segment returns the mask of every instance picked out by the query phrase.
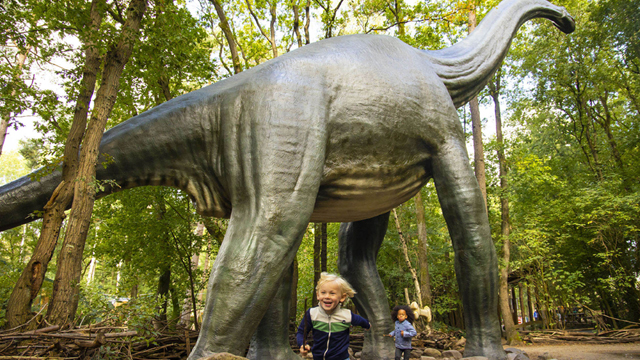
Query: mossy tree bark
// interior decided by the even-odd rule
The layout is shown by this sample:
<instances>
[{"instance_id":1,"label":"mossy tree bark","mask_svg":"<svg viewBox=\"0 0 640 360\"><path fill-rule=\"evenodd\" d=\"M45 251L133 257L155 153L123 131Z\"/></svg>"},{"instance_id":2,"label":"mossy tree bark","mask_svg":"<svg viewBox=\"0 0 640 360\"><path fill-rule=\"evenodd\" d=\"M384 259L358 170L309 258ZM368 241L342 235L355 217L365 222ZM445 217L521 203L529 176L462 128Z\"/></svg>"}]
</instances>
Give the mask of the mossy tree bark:
<instances>
[{"instance_id":1,"label":"mossy tree bark","mask_svg":"<svg viewBox=\"0 0 640 360\"><path fill-rule=\"evenodd\" d=\"M39 292L46 272L58 240L62 223L65 216L64 212L69 206L73 197L74 183L78 166L78 157L80 145L85 131L89 104L94 92L97 75L101 63L100 52L97 46L97 34L102 20L105 0L93 0L90 10L90 22L87 27L90 31L80 36L85 46L85 61L80 89L74 111L74 117L65 146L62 170L62 179L49 201L44 208L43 223L40 235L35 249L31 258L17 282L9 298L6 315L8 327L12 328L21 325L28 321L31 315L31 305L33 300Z\"/></svg>"},{"instance_id":2,"label":"mossy tree bark","mask_svg":"<svg viewBox=\"0 0 640 360\"><path fill-rule=\"evenodd\" d=\"M115 103L121 74L132 53L133 44L138 37L141 21L147 6L146 0L132 0L127 9L127 16L117 43L111 45L105 57L101 86L98 90L94 108L83 143L77 175L74 182L73 202L66 235L58 259L58 266L53 286L53 292L47 315L48 322L62 326L73 320L78 304L79 285L82 268L82 256L89 226L96 193L95 174L99 151L99 147L108 117Z\"/></svg>"}]
</instances>

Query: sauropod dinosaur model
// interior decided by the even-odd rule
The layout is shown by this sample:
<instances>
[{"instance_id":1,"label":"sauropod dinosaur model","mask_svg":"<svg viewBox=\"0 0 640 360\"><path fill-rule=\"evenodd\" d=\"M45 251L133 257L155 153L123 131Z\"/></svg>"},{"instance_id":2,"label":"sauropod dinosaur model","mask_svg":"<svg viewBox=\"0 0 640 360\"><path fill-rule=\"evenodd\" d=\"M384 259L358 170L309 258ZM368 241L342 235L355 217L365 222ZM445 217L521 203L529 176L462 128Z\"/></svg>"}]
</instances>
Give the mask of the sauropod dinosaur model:
<instances>
[{"instance_id":1,"label":"sauropod dinosaur model","mask_svg":"<svg viewBox=\"0 0 640 360\"><path fill-rule=\"evenodd\" d=\"M543 0L505 0L489 13L470 36L449 48L423 52L389 36L367 35L342 36L313 43L214 84L166 102L105 132L99 151L112 157L115 163L97 169L97 179L112 179L124 188L148 185L169 185L185 190L195 201L199 214L230 218L228 229L211 273L201 333L189 360L224 351L242 356L254 334L249 356L258 359L297 359L287 343L289 270L308 222L341 222L339 260L340 273L357 289L355 303L361 313L372 322L373 330L367 333L362 359L392 359L394 342L381 336L392 331L388 304L376 267L375 259L386 230L390 210L414 196L425 183L433 177L455 251L455 267L463 305L467 339L465 356L484 355L491 359L504 359L497 308L497 262L483 199L468 160L463 132L455 110L478 93L499 67L519 26L530 18L545 17L567 34L574 30L574 22L565 9ZM0 187L0 231L33 220L27 215L42 208L60 180L60 171L32 183L27 176ZM107 186L98 196L121 190Z\"/></svg>"}]
</instances>

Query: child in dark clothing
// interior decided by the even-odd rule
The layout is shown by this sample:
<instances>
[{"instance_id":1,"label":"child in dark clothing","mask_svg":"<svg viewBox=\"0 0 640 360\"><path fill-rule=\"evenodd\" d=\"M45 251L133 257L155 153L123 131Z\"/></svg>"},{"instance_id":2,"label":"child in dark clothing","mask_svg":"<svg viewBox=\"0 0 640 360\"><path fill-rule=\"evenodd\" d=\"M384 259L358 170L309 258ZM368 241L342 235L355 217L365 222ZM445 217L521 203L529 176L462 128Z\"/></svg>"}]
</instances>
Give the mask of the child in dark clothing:
<instances>
[{"instance_id":1,"label":"child in dark clothing","mask_svg":"<svg viewBox=\"0 0 640 360\"><path fill-rule=\"evenodd\" d=\"M300 350L300 354L304 357L311 349L314 360L349 360L348 350L349 346L349 329L351 325L357 325L369 330L370 326L368 321L346 309L341 308L342 303L349 297L353 297L355 292L346 280L335 274L322 273L316 288L318 302L318 306L307 310L299 326L296 338ZM312 330L314 342L313 350L309 345L303 345L303 338Z\"/></svg>"},{"instance_id":2,"label":"child in dark clothing","mask_svg":"<svg viewBox=\"0 0 640 360\"><path fill-rule=\"evenodd\" d=\"M418 335L412 324L415 319L415 314L408 305L400 305L395 307L392 312L392 318L395 319L395 330L386 336L395 337L395 343L396 349L395 356L395 360L401 360L404 353L404 360L409 360L410 358L412 348L411 339L413 336Z\"/></svg>"}]
</instances>

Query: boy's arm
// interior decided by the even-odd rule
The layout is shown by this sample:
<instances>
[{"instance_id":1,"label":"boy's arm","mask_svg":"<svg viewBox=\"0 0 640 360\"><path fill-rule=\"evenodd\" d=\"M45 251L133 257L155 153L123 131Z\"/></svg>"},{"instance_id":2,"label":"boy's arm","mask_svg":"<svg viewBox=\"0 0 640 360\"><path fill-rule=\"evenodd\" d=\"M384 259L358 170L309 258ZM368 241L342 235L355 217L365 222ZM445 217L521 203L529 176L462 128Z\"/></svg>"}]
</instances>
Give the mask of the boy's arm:
<instances>
[{"instance_id":1,"label":"boy's arm","mask_svg":"<svg viewBox=\"0 0 640 360\"><path fill-rule=\"evenodd\" d=\"M370 329L370 324L368 320L352 312L352 325L354 325L362 327L366 329Z\"/></svg>"}]
</instances>

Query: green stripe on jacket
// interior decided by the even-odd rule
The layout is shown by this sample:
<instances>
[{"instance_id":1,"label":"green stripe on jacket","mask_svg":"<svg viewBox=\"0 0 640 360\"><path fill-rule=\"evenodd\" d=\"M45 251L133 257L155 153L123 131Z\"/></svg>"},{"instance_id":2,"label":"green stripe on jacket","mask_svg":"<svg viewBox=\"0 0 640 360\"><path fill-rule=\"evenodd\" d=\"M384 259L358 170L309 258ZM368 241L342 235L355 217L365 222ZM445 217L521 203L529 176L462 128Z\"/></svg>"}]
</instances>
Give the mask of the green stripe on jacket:
<instances>
[{"instance_id":1,"label":"green stripe on jacket","mask_svg":"<svg viewBox=\"0 0 640 360\"><path fill-rule=\"evenodd\" d=\"M317 321L312 321L313 327L314 329L319 330L324 332L338 332L347 330L350 326L352 324L345 322L346 323L340 322L332 322L331 325L331 331L329 329L329 323L324 322L315 320Z\"/></svg>"}]
</instances>

